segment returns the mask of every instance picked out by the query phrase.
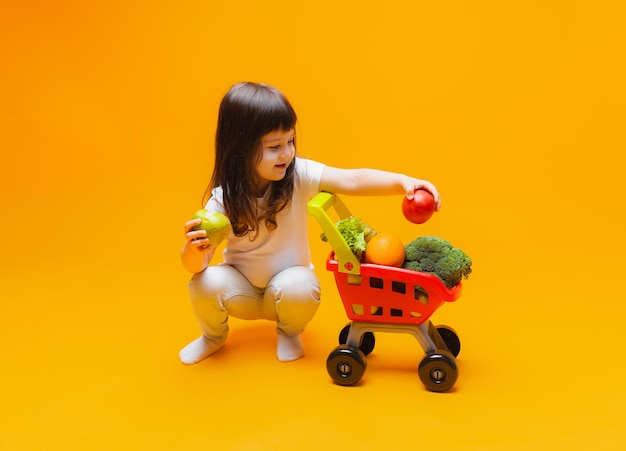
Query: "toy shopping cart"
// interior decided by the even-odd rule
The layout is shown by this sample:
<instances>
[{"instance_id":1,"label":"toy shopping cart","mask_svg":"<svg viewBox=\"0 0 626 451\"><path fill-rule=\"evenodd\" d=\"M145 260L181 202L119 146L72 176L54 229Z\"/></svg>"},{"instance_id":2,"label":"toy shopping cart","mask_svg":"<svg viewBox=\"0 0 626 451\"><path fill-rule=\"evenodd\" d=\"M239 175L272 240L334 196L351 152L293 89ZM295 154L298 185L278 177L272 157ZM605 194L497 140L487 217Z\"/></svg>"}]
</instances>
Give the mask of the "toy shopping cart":
<instances>
[{"instance_id":1,"label":"toy shopping cart","mask_svg":"<svg viewBox=\"0 0 626 451\"><path fill-rule=\"evenodd\" d=\"M340 198L333 194L323 192L317 195L308 203L308 213L316 218L333 249L326 262L326 268L334 273L335 281L347 315L351 322L339 333L339 346L332 351L327 360L328 373L335 383L346 386L353 385L360 381L366 369L366 357L373 351L375 344L374 332L409 333L415 337L426 354L419 365L418 372L420 379L427 389L438 392L449 390L456 382L458 375L456 358L460 350L460 340L452 328L442 325L434 326L429 320L432 314L446 302L456 301L461 295L461 283L449 290L436 275L394 267L361 262L350 249L327 213L332 206L341 220L352 216Z\"/></svg>"}]
</instances>

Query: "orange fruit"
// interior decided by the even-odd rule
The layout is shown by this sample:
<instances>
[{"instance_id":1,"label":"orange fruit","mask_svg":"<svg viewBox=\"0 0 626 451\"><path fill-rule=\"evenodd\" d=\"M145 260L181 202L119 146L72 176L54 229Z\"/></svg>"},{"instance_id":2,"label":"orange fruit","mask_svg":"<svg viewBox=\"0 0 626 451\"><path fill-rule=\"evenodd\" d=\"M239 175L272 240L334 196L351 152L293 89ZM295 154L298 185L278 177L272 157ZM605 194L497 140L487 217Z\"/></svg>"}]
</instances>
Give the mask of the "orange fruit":
<instances>
[{"instance_id":1,"label":"orange fruit","mask_svg":"<svg viewBox=\"0 0 626 451\"><path fill-rule=\"evenodd\" d=\"M364 255L364 259L366 263L371 263L388 266L401 267L405 259L405 248L400 238L392 233L386 232L380 232L373 236L367 244Z\"/></svg>"}]
</instances>

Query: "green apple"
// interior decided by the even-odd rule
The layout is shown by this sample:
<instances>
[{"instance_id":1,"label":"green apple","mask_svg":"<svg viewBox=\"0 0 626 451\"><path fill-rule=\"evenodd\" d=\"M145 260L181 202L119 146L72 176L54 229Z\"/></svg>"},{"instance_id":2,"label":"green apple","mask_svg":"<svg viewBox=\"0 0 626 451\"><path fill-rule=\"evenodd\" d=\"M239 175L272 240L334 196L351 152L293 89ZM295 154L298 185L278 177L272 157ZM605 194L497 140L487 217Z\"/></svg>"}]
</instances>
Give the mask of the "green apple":
<instances>
[{"instance_id":1,"label":"green apple","mask_svg":"<svg viewBox=\"0 0 626 451\"><path fill-rule=\"evenodd\" d=\"M200 218L202 223L198 226L194 227L194 230L205 230L211 246L218 246L229 233L233 229L229 220L224 214L217 212L211 212L203 209L198 211L194 214L193 219Z\"/></svg>"}]
</instances>

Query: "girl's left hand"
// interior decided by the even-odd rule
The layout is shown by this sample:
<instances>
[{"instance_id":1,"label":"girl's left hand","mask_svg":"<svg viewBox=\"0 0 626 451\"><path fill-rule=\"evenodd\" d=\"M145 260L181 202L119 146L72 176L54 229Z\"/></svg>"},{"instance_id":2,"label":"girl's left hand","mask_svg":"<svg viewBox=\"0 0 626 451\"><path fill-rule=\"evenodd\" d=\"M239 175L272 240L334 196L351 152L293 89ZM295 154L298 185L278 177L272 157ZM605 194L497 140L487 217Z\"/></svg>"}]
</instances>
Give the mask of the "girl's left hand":
<instances>
[{"instance_id":1,"label":"girl's left hand","mask_svg":"<svg viewBox=\"0 0 626 451\"><path fill-rule=\"evenodd\" d=\"M431 183L425 180L417 179L411 179L408 183L405 184L406 196L409 200L413 199L415 191L422 189L428 191L433 195L435 202L435 211L439 211L441 207L441 201L440 196L435 186Z\"/></svg>"}]
</instances>

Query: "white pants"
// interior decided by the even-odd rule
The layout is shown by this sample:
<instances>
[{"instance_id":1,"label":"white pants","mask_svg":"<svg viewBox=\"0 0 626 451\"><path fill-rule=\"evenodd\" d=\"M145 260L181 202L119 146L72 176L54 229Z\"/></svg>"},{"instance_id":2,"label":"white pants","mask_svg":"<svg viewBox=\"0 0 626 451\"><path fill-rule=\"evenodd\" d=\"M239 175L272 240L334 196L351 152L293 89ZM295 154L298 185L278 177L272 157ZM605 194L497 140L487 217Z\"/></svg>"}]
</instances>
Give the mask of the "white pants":
<instances>
[{"instance_id":1,"label":"white pants","mask_svg":"<svg viewBox=\"0 0 626 451\"><path fill-rule=\"evenodd\" d=\"M194 275L189 285L191 303L204 337L217 344L225 341L228 334L228 317L231 316L242 319L263 319L276 321L278 333L288 336L300 334L316 313L320 302L320 284L312 269L300 266L289 268L275 275L264 289L252 286L242 274L230 265L221 264L207 267L203 272Z\"/></svg>"}]
</instances>

